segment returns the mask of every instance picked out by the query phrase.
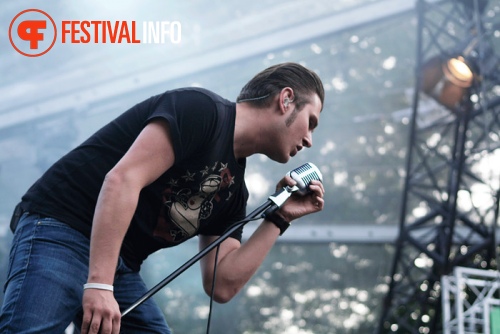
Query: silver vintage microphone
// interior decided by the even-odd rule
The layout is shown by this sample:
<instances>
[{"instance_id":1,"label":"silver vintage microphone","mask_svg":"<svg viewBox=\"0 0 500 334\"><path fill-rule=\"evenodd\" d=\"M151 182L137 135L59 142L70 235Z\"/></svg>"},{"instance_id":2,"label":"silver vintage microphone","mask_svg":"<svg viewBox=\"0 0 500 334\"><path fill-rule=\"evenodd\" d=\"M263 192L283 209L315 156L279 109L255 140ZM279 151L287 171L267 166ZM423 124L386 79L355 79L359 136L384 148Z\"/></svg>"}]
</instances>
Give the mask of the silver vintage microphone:
<instances>
[{"instance_id":1,"label":"silver vintage microphone","mask_svg":"<svg viewBox=\"0 0 500 334\"><path fill-rule=\"evenodd\" d=\"M309 162L288 172L287 175L289 176L297 182L298 192L303 194L307 193L309 185L311 181L316 180L322 182L322 174L317 167L312 163Z\"/></svg>"},{"instance_id":2,"label":"silver vintage microphone","mask_svg":"<svg viewBox=\"0 0 500 334\"><path fill-rule=\"evenodd\" d=\"M308 162L290 171L286 174L298 183L294 187L286 186L279 190L268 198L269 201L273 202L273 204L262 216L272 213L282 206L285 201L290 197L292 193L297 192L303 195L309 191L308 188L311 181L316 180L322 182L322 175L318 168L312 163Z\"/></svg>"}]
</instances>

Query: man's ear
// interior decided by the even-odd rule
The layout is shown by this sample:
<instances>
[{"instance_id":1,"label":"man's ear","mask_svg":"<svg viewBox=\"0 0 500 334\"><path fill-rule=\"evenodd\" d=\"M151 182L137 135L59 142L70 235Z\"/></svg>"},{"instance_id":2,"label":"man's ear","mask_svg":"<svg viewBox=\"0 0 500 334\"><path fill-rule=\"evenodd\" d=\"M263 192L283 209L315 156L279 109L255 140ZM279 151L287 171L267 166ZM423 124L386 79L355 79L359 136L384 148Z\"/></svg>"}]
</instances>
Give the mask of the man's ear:
<instances>
[{"instance_id":1,"label":"man's ear","mask_svg":"<svg viewBox=\"0 0 500 334\"><path fill-rule=\"evenodd\" d=\"M279 101L280 103L280 108L281 110L282 108L285 113L287 111L289 104L293 102L294 98L293 89L289 87L286 87L281 90L280 95Z\"/></svg>"}]
</instances>

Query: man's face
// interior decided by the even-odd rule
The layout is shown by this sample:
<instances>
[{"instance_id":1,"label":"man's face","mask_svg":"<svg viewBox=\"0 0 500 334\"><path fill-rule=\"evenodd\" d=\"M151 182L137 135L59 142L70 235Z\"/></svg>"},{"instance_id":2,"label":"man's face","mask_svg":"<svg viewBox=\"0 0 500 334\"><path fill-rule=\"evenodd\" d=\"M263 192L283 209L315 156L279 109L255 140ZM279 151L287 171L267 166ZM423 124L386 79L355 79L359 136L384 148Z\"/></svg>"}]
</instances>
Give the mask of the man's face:
<instances>
[{"instance_id":1,"label":"man's face","mask_svg":"<svg viewBox=\"0 0 500 334\"><path fill-rule=\"evenodd\" d=\"M321 102L318 96L315 94L310 97L310 103L306 104L300 111L297 111L294 104L291 104L289 110L285 115L284 125L280 132L276 147L280 149L279 154L275 160L281 162L287 162L290 158L294 156L304 147L312 147L312 133L319 123L319 119L322 106Z\"/></svg>"}]
</instances>

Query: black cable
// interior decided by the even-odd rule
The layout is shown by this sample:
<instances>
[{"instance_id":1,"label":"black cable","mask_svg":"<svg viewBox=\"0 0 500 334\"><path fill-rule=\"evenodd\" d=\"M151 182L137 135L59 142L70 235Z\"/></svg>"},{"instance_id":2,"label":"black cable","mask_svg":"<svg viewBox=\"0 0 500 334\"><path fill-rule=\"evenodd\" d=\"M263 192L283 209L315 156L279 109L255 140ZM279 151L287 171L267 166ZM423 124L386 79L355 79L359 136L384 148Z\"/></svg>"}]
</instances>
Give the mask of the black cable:
<instances>
[{"instance_id":1,"label":"black cable","mask_svg":"<svg viewBox=\"0 0 500 334\"><path fill-rule=\"evenodd\" d=\"M216 249L215 262L214 261L213 277L211 291L209 306L209 312L207 324L207 329L206 334L209 334L211 321L213 304L213 300L215 288L216 279L216 275L218 260L219 252L220 248L220 244L219 244ZM235 223L229 226L226 230L228 230L235 225L257 220L262 218L258 217L254 217L256 218L251 218L242 220Z\"/></svg>"},{"instance_id":2,"label":"black cable","mask_svg":"<svg viewBox=\"0 0 500 334\"><path fill-rule=\"evenodd\" d=\"M215 288L216 276L217 265L220 247L220 243L216 248L215 263L214 261L213 277L211 291L209 307L209 312L207 325L207 329L206 333L209 334L211 321L213 302L213 300Z\"/></svg>"}]
</instances>

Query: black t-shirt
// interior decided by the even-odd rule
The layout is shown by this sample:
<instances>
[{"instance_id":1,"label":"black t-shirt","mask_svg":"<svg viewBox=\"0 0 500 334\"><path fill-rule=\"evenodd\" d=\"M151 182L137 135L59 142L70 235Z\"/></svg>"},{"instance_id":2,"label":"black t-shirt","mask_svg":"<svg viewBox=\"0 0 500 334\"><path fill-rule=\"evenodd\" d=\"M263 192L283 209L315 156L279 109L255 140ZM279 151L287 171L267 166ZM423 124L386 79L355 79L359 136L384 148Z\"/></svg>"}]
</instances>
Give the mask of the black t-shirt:
<instances>
[{"instance_id":1,"label":"black t-shirt","mask_svg":"<svg viewBox=\"0 0 500 334\"><path fill-rule=\"evenodd\" d=\"M126 152L148 122L161 117L169 123L175 156L175 163L167 172L141 191L136 210L122 246L121 254L128 265L137 270L144 259L158 249L176 245L198 234L209 235L220 235L233 223L245 217L248 193L244 180L245 160L237 161L234 156L233 144L236 108L234 104L207 90L196 88L185 88L166 92L148 99L136 105L99 130L86 141L56 162L23 196L22 209L58 219L89 236L98 195L106 174ZM241 241L241 229L231 236Z\"/></svg>"}]
</instances>

